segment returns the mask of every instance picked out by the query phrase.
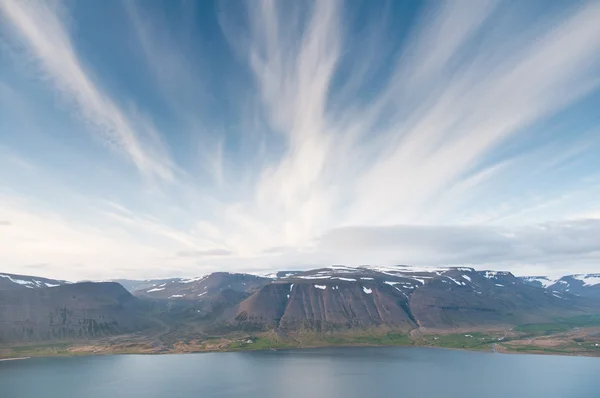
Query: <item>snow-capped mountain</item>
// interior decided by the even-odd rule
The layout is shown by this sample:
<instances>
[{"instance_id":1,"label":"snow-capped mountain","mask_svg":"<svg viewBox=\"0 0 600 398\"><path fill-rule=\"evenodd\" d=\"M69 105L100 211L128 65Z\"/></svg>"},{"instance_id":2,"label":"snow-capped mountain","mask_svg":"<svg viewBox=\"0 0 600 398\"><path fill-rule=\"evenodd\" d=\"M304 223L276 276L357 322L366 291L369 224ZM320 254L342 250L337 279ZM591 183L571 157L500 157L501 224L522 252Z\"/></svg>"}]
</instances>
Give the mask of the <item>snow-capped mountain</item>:
<instances>
[{"instance_id":1,"label":"snow-capped mountain","mask_svg":"<svg viewBox=\"0 0 600 398\"><path fill-rule=\"evenodd\" d=\"M248 274L221 272L217 272L205 276L190 278L176 278L165 280L148 281L143 284L137 284L135 288L131 290L133 294L139 297L143 297L156 299L183 300L196 300L207 299L219 294L224 291L229 290L246 293L260 287L267 283L271 282L271 279Z\"/></svg>"},{"instance_id":2,"label":"snow-capped mountain","mask_svg":"<svg viewBox=\"0 0 600 398\"><path fill-rule=\"evenodd\" d=\"M466 328L504 327L511 325L548 322L557 318L597 313L600 301L590 296L600 285L599 275L574 275L562 278L546 288L532 286L533 283L549 285L549 278L517 278L512 273L503 271L481 271L465 267L414 267L400 265L396 266L335 266L310 270L277 272L269 278L249 274L221 272L188 279L178 278L150 281L127 281L131 294L115 282L80 282L71 284L39 277L0 274L0 281L9 288L0 289L0 319L12 320L0 325L0 340L50 339L62 336L64 323L71 325L67 333L79 336L127 333L145 328L146 322L158 316L156 324L185 328L187 324L212 333L226 331L328 332L382 328L407 333L416 328L427 330L444 330ZM27 333L23 332L22 323L27 318L33 325Z\"/></svg>"},{"instance_id":3,"label":"snow-capped mountain","mask_svg":"<svg viewBox=\"0 0 600 398\"><path fill-rule=\"evenodd\" d=\"M576 274L564 276L558 279L552 279L544 276L524 277L519 277L523 282L530 285L545 288L553 292L566 293L584 297L599 298L600 300L600 274Z\"/></svg>"},{"instance_id":4,"label":"snow-capped mountain","mask_svg":"<svg viewBox=\"0 0 600 398\"><path fill-rule=\"evenodd\" d=\"M552 285L558 280L550 278L549 278L545 276L525 276L523 277L519 277L523 282L532 286L544 288L547 288Z\"/></svg>"},{"instance_id":5,"label":"snow-capped mountain","mask_svg":"<svg viewBox=\"0 0 600 398\"><path fill-rule=\"evenodd\" d=\"M565 292L580 296L598 298L600 299L600 274L578 274L574 275L565 276L556 281L557 282L547 288L554 291Z\"/></svg>"},{"instance_id":6,"label":"snow-capped mountain","mask_svg":"<svg viewBox=\"0 0 600 398\"><path fill-rule=\"evenodd\" d=\"M0 290L8 290L23 289L27 288L32 289L57 287L69 283L68 281L49 279L40 277L2 273L0 276Z\"/></svg>"}]
</instances>

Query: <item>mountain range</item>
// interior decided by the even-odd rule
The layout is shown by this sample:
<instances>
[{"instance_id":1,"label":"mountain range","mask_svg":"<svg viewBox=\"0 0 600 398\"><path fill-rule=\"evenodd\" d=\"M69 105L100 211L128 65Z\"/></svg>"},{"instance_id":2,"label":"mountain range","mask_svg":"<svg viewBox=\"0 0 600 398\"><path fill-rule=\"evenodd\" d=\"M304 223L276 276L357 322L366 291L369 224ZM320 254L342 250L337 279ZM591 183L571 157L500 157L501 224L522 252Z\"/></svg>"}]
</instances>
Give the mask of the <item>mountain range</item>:
<instances>
[{"instance_id":1,"label":"mountain range","mask_svg":"<svg viewBox=\"0 0 600 398\"><path fill-rule=\"evenodd\" d=\"M175 278L155 280L118 280L106 282L70 282L23 275L0 274L0 345L49 342L87 340L112 336L136 336L171 344L186 341L252 334L268 333L283 338L304 333L330 335L376 331L391 331L402 334L454 332L464 330L511 330L515 325L546 324L562 319L600 314L600 275L569 275L556 280L544 277L517 277L506 271L480 271L465 267L422 268L398 265L383 267L357 267L335 266L305 271L283 271L263 276L240 273L217 272L197 278Z\"/></svg>"},{"instance_id":2,"label":"mountain range","mask_svg":"<svg viewBox=\"0 0 600 398\"><path fill-rule=\"evenodd\" d=\"M50 279L40 277L10 274L0 274L0 290L17 290L29 288L30 289L53 287L55 287L70 283L66 281Z\"/></svg>"},{"instance_id":3,"label":"mountain range","mask_svg":"<svg viewBox=\"0 0 600 398\"><path fill-rule=\"evenodd\" d=\"M580 296L600 299L600 274L576 274L572 275L564 276L558 279L553 279L546 277L520 277L524 282L533 286L542 287L552 291L563 293L568 293Z\"/></svg>"}]
</instances>

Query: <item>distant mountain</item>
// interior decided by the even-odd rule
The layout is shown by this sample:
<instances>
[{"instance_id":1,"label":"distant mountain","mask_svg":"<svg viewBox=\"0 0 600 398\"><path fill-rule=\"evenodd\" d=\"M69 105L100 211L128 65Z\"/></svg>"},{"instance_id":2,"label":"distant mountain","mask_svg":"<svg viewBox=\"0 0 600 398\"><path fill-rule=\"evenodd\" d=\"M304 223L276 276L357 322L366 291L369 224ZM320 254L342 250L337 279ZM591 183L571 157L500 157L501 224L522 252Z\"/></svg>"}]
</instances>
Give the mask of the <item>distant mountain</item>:
<instances>
[{"instance_id":1,"label":"distant mountain","mask_svg":"<svg viewBox=\"0 0 600 398\"><path fill-rule=\"evenodd\" d=\"M226 290L231 290L244 293L253 291L272 281L271 279L254 275L238 273L217 272L205 276L185 279L178 278L165 280L155 281L151 284L138 285L132 292L135 296L155 299L190 300L195 301L212 297Z\"/></svg>"},{"instance_id":2,"label":"distant mountain","mask_svg":"<svg viewBox=\"0 0 600 398\"><path fill-rule=\"evenodd\" d=\"M556 282L556 279L552 279L544 276L525 276L523 277L519 277L520 280L529 285L542 288L546 288L552 285Z\"/></svg>"},{"instance_id":3,"label":"distant mountain","mask_svg":"<svg viewBox=\"0 0 600 398\"><path fill-rule=\"evenodd\" d=\"M109 281L115 282L120 284L131 293L137 290L141 291L146 289L150 289L160 284L169 282L182 280L182 278L169 278L165 279L143 280L118 279L113 279Z\"/></svg>"},{"instance_id":4,"label":"distant mountain","mask_svg":"<svg viewBox=\"0 0 600 398\"><path fill-rule=\"evenodd\" d=\"M133 296L117 283L108 282L102 283L84 282L80 283L66 284L50 288L26 289L28 288L0 290L0 344L14 342L59 340L96 337L134 332L151 326L152 322L145 318L145 304Z\"/></svg>"},{"instance_id":5,"label":"distant mountain","mask_svg":"<svg viewBox=\"0 0 600 398\"><path fill-rule=\"evenodd\" d=\"M0 290L18 290L27 288L32 289L55 287L71 283L66 281L50 279L40 277L21 275L2 273L4 274L0 274Z\"/></svg>"},{"instance_id":6,"label":"distant mountain","mask_svg":"<svg viewBox=\"0 0 600 398\"><path fill-rule=\"evenodd\" d=\"M580 274L576 275L571 275L562 277L552 285L548 287L548 289L560 292L565 292L585 297L590 297L600 299L600 274Z\"/></svg>"},{"instance_id":7,"label":"distant mountain","mask_svg":"<svg viewBox=\"0 0 600 398\"><path fill-rule=\"evenodd\" d=\"M552 279L545 277L519 277L523 282L535 286L542 287L554 292L561 293L567 293L579 296L600 299L600 274L578 274L565 276L559 279Z\"/></svg>"}]
</instances>

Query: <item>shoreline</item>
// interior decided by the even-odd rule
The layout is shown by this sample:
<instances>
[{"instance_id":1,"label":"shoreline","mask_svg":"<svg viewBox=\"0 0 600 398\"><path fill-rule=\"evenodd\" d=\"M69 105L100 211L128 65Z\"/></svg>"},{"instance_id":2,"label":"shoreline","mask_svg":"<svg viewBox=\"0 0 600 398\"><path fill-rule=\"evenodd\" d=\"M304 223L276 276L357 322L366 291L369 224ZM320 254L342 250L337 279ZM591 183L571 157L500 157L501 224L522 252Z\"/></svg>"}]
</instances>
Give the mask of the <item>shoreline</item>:
<instances>
[{"instance_id":1,"label":"shoreline","mask_svg":"<svg viewBox=\"0 0 600 398\"><path fill-rule=\"evenodd\" d=\"M435 349L493 354L528 355L562 356L581 357L600 358L600 353L587 352L583 353L569 352L546 352L539 350L515 351L504 348L500 350L492 350L492 348L486 350L455 347L448 347L424 345L395 345L373 344L343 344L341 345L311 345L291 347L272 348L220 349L214 349L179 351L149 352L137 352L133 351L127 352L107 352L77 351L58 353L52 353L22 357L0 358L0 361L11 361L37 358L60 357L97 356L132 355L177 355L196 354L245 352L305 350L314 349L339 348L390 348L394 347L401 348L418 348Z\"/></svg>"},{"instance_id":2,"label":"shoreline","mask_svg":"<svg viewBox=\"0 0 600 398\"><path fill-rule=\"evenodd\" d=\"M217 337L187 340L179 339L169 339L165 341L157 336L125 335L113 338L27 343L0 346L0 358L11 360L35 357L62 357L100 355L174 355L178 354L256 351L355 347L416 347L503 354L546 355L591 357L600 357L600 339L594 337L586 341L585 345L573 341L575 337L588 336L600 336L600 328L578 329L574 332L551 335L529 336L524 334L507 336L507 330L452 330L417 335L402 333L391 330L368 330L361 333L300 333L282 337L270 332L251 334L235 334Z\"/></svg>"}]
</instances>

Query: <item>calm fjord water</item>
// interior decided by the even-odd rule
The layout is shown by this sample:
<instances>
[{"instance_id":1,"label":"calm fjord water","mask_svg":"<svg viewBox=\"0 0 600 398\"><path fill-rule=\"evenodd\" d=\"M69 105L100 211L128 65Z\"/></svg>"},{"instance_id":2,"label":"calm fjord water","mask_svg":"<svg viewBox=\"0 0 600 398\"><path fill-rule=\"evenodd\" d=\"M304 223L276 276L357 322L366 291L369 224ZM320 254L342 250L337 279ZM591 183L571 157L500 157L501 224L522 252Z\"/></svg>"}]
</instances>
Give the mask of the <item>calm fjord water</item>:
<instances>
[{"instance_id":1,"label":"calm fjord water","mask_svg":"<svg viewBox=\"0 0 600 398\"><path fill-rule=\"evenodd\" d=\"M262 397L426 397L462 398L473 397L504 398L600 398L600 358L524 355L507 355L420 348L334 348L328 349L148 356L134 355L57 358L45 358L0 362L0 398L25 397L84 397L88 398L107 397Z\"/></svg>"}]
</instances>

